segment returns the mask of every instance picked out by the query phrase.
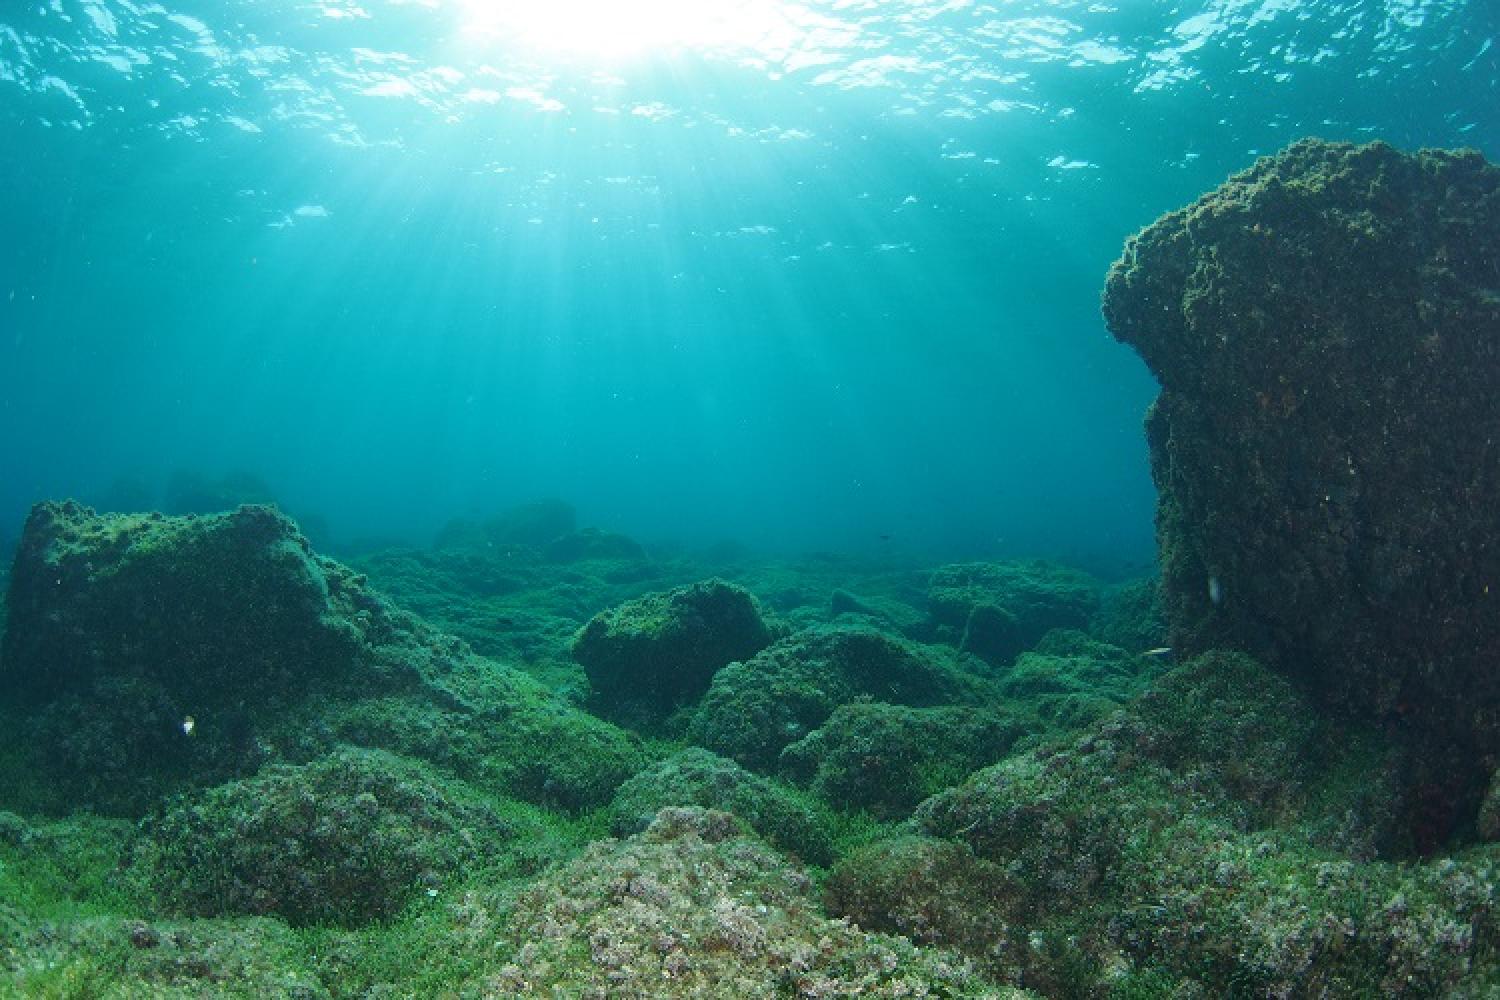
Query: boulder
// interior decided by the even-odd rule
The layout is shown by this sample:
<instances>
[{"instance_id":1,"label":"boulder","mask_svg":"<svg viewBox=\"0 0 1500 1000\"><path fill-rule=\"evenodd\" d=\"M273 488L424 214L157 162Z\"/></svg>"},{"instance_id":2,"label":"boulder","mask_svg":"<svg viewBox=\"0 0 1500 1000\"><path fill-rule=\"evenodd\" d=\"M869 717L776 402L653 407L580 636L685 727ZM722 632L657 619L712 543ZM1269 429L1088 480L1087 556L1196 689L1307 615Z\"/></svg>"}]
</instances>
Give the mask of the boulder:
<instances>
[{"instance_id":1,"label":"boulder","mask_svg":"<svg viewBox=\"0 0 1500 1000\"><path fill-rule=\"evenodd\" d=\"M592 687L591 707L607 718L640 723L656 722L701 696L718 670L732 662L752 657L772 640L754 597L740 587L714 579L667 591L649 594L598 614L579 631L572 646L573 657L584 667Z\"/></svg>"},{"instance_id":2,"label":"boulder","mask_svg":"<svg viewBox=\"0 0 1500 1000\"><path fill-rule=\"evenodd\" d=\"M604 804L621 781L647 763L635 737L573 708L515 669L476 656L463 642L435 631L370 589L365 577L314 553L293 523L270 507L247 507L214 516L101 515L71 502L39 504L28 519L7 597L9 620L0 657L0 797L44 812L86 808L137 817L153 809L164 795L249 775L268 762L298 762L328 751L335 738L424 758L521 798L576 809Z\"/></svg>"},{"instance_id":3,"label":"boulder","mask_svg":"<svg viewBox=\"0 0 1500 1000\"><path fill-rule=\"evenodd\" d=\"M772 845L797 856L807 863L825 865L832 859L832 838L824 816L804 795L745 770L736 763L701 748L689 747L634 776L623 784L609 807L612 832L623 837L644 831L661 809L670 806L691 806L731 812Z\"/></svg>"},{"instance_id":4,"label":"boulder","mask_svg":"<svg viewBox=\"0 0 1500 1000\"><path fill-rule=\"evenodd\" d=\"M434 543L434 549L462 548L479 550L520 546L539 548L576 530L576 512L572 506L561 500L552 499L517 506L480 521L464 518L453 519L441 529Z\"/></svg>"},{"instance_id":5,"label":"boulder","mask_svg":"<svg viewBox=\"0 0 1500 1000\"><path fill-rule=\"evenodd\" d=\"M865 697L918 707L983 698L982 683L959 672L942 650L903 641L868 627L812 627L780 641L747 660L720 670L691 720L689 738L754 770L774 771L781 750L821 726L839 706Z\"/></svg>"},{"instance_id":6,"label":"boulder","mask_svg":"<svg viewBox=\"0 0 1500 1000\"><path fill-rule=\"evenodd\" d=\"M1426 150L1409 156L1381 143L1357 145L1305 140L1259 162L1186 208L1167 214L1130 239L1108 276L1103 313L1113 335L1137 350L1163 387L1145 422L1155 481L1163 599L1172 647L1184 656L1215 647L1236 647L1306 681L1329 704L1396 723L1434 756L1415 780L1430 786L1427 811L1438 838L1476 808L1500 741L1500 586L1500 446L1494 394L1500 377L1500 172L1475 151Z\"/></svg>"},{"instance_id":7,"label":"boulder","mask_svg":"<svg viewBox=\"0 0 1500 1000\"><path fill-rule=\"evenodd\" d=\"M412 763L379 751L344 750L306 765L272 767L253 777L224 784L179 802L143 826L144 839L136 852L134 876L161 905L195 916L277 915L294 925L329 923L350 926L392 916L419 890L436 887L477 866L496 865L517 831L479 798L463 794Z\"/></svg>"},{"instance_id":8,"label":"boulder","mask_svg":"<svg viewBox=\"0 0 1500 1000\"><path fill-rule=\"evenodd\" d=\"M840 705L820 727L781 751L780 769L830 804L848 811L864 810L881 819L903 819L921 800L962 780L971 772L999 760L1028 729L1002 711L971 706L941 706L922 708L866 701Z\"/></svg>"},{"instance_id":9,"label":"boulder","mask_svg":"<svg viewBox=\"0 0 1500 1000\"><path fill-rule=\"evenodd\" d=\"M1098 605L1098 584L1084 572L1040 561L1025 562L952 564L934 571L928 589L929 611L933 624L954 634L961 648L993 664L1004 666L1053 628L1083 628Z\"/></svg>"}]
</instances>

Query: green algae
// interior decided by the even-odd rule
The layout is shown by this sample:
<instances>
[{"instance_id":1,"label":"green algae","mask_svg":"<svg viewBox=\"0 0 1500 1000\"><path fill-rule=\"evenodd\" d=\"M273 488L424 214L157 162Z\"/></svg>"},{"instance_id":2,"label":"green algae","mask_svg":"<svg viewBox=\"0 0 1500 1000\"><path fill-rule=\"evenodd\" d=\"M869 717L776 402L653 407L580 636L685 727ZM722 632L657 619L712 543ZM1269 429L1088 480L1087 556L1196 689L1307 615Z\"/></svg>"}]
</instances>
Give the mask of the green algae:
<instances>
[{"instance_id":1,"label":"green algae","mask_svg":"<svg viewBox=\"0 0 1500 1000\"><path fill-rule=\"evenodd\" d=\"M1185 208L1168 213L1130 239L1109 273L1102 305L1113 335L1136 349L1163 387L1146 420L1157 506L1163 604L1173 647L1186 654L1217 648L1241 649L1313 687L1332 712L1353 712L1402 728L1411 747L1408 786L1422 804L1408 818L1411 834L1432 851L1474 821L1500 745L1500 619L1494 611L1500 551L1487 543L1500 493L1500 455L1492 446L1500 312L1494 264L1500 249L1500 171L1475 150L1400 151L1380 141L1361 145L1304 139L1238 173Z\"/></svg>"},{"instance_id":2,"label":"green algae","mask_svg":"<svg viewBox=\"0 0 1500 1000\"><path fill-rule=\"evenodd\" d=\"M827 865L833 858L833 824L825 809L798 791L747 771L732 761L697 747L689 747L632 777L622 785L608 809L614 833L623 836L641 832L663 807L688 806L714 809L734 814L773 846L812 865Z\"/></svg>"},{"instance_id":3,"label":"green algae","mask_svg":"<svg viewBox=\"0 0 1500 1000\"><path fill-rule=\"evenodd\" d=\"M984 682L960 670L947 651L914 645L867 627L811 628L774 644L752 658L719 670L698 706L689 727L689 738L754 770L773 770L781 750L823 724L839 705L866 697L919 706L983 698Z\"/></svg>"},{"instance_id":4,"label":"green algae","mask_svg":"<svg viewBox=\"0 0 1500 1000\"><path fill-rule=\"evenodd\" d=\"M145 825L132 868L161 908L194 916L277 915L295 926L317 923L361 923L392 916L418 891L431 890L478 869L502 871L513 866L511 847L518 840L535 839L541 834L503 817L498 804L409 762L378 751L349 749L305 765L270 767L253 777L224 784L168 806Z\"/></svg>"},{"instance_id":5,"label":"green algae","mask_svg":"<svg viewBox=\"0 0 1500 1000\"><path fill-rule=\"evenodd\" d=\"M1012 994L991 985L955 956L920 949L901 939L865 932L819 914L807 876L756 841L744 839L738 821L728 814L692 809L667 809L644 833L623 842L603 842L517 896L507 910L504 933L523 943L490 980L491 988L505 995L606 997L619 995L776 997L823 996L1005 997ZM489 915L482 923L489 935L500 922Z\"/></svg>"},{"instance_id":6,"label":"green algae","mask_svg":"<svg viewBox=\"0 0 1500 1000\"><path fill-rule=\"evenodd\" d=\"M579 632L572 645L572 656L585 667L592 689L589 704L600 715L638 724L661 721L675 710L695 701L708 687L718 670L732 662L751 658L773 640L754 597L740 587L715 579L668 591L649 594L610 609L592 618Z\"/></svg>"},{"instance_id":7,"label":"green algae","mask_svg":"<svg viewBox=\"0 0 1500 1000\"><path fill-rule=\"evenodd\" d=\"M779 769L828 804L846 811L867 810L881 819L903 818L923 799L962 780L970 773L1001 758L1031 727L1001 710L962 706L919 708L875 702L853 702L839 706L820 727L780 751Z\"/></svg>"},{"instance_id":8,"label":"green algae","mask_svg":"<svg viewBox=\"0 0 1500 1000\"><path fill-rule=\"evenodd\" d=\"M1108 717L1080 737L1027 750L977 774L918 807L912 827L927 839L868 847L846 858L828 880L829 906L877 926L897 927L927 913L926 939L967 950L999 979L1062 995L1141 988L1164 977L1180 985L1264 996L1305 988L1341 995L1429 995L1485 982L1500 929L1493 917L1495 858L1482 850L1424 865L1369 859L1382 839L1378 831L1333 844L1326 837L1328 822L1379 827L1386 815L1360 816L1370 781L1367 739L1347 739L1284 681L1244 657L1213 653L1171 672L1126 710ZM962 845L985 865L959 864L930 838Z\"/></svg>"},{"instance_id":9,"label":"green algae","mask_svg":"<svg viewBox=\"0 0 1500 1000\"><path fill-rule=\"evenodd\" d=\"M1147 599L1105 600L1084 630L1053 629L1007 663L986 663L957 649L961 635L930 646L901 637L895 619L830 597L829 574L841 571L860 600L902 604L914 634L935 636L912 605L925 575L817 562L738 568L780 582L781 620L810 623L746 660L718 669L702 699L683 706L690 738L711 747L746 746L750 768L702 747L658 744L588 714L526 673L485 657L395 606L343 566L306 553L328 586L316 613L353 638L346 670L370 683L316 682L257 731L262 757L252 772L219 782L206 775L154 797L143 824L82 814L48 821L31 756L7 745L0 803L27 815L0 813L0 995L328 997L538 995L823 995L1006 996L1007 984L1054 996L1263 995L1305 982L1334 994L1480 993L1494 984L1493 848L1416 864L1400 822L1403 760L1379 731L1322 718L1299 689L1245 657L1216 653L1176 666L1105 640L1150 634L1154 612ZM610 591L555 581L542 587L574 587L579 609ZM701 579L704 568L679 555L668 572ZM528 601L530 582L504 598ZM224 530L212 517L194 531Z\"/></svg>"},{"instance_id":10,"label":"green algae","mask_svg":"<svg viewBox=\"0 0 1500 1000\"><path fill-rule=\"evenodd\" d=\"M1079 570L1046 562L1034 561L1017 563L965 563L941 567L932 573L927 592L928 609L934 625L958 637L961 647L994 664L1004 665L1020 652L1033 646L1046 632L1058 628L1083 628L1098 607L1098 582Z\"/></svg>"}]
</instances>

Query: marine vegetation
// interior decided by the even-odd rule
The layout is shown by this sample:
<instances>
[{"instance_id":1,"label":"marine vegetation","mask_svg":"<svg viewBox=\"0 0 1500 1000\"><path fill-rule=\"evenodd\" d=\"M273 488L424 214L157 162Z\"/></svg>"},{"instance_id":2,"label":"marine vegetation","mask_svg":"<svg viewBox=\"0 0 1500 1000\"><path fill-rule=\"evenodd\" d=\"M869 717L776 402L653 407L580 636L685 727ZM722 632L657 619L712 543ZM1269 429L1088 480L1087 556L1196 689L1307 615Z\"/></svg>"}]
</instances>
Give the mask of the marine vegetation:
<instances>
[{"instance_id":1,"label":"marine vegetation","mask_svg":"<svg viewBox=\"0 0 1500 1000\"><path fill-rule=\"evenodd\" d=\"M0 996L362 998L401 997L1091 997L1486 996L1500 993L1500 756L1489 537L1497 459L1482 445L1500 325L1495 293L1500 174L1474 155L1300 142L1133 237L1106 287L1106 318L1163 381L1146 427L1160 498L1161 577L1115 578L1040 559L929 564L916 557L770 556L731 546L656 546L585 525L559 500L452 521L429 546L363 546L344 563L318 551L292 519L264 503L198 513L100 513L72 500L36 504L9 564L0 647Z\"/></svg>"}]
</instances>

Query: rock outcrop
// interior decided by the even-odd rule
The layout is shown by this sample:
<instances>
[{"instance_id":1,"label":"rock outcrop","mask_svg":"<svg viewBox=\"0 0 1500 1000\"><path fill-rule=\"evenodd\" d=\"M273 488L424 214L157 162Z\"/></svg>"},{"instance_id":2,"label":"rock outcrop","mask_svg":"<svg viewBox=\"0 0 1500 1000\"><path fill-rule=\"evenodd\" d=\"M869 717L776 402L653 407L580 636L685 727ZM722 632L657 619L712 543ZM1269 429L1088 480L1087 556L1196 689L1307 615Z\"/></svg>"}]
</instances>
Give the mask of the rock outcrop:
<instances>
[{"instance_id":1,"label":"rock outcrop","mask_svg":"<svg viewBox=\"0 0 1500 1000\"><path fill-rule=\"evenodd\" d=\"M1474 809L1500 745L1500 418L1500 172L1475 152L1426 150L1409 156L1381 143L1358 146L1307 140L1261 161L1185 209L1170 213L1132 238L1108 277L1103 313L1114 336L1137 349L1163 387L1146 421L1158 507L1164 603L1173 645L1181 655L1221 646L1239 648L1307 681L1330 704L1390 721L1435 755L1413 775L1435 840Z\"/></svg>"}]
</instances>

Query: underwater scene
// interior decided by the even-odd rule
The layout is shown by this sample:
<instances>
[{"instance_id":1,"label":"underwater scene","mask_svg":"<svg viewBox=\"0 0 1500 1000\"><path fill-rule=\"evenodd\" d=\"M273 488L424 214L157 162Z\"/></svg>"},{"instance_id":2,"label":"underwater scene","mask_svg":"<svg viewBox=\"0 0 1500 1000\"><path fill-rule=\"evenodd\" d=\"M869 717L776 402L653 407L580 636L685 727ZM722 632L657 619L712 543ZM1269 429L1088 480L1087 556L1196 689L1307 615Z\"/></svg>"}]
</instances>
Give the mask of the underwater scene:
<instances>
[{"instance_id":1,"label":"underwater scene","mask_svg":"<svg viewBox=\"0 0 1500 1000\"><path fill-rule=\"evenodd\" d=\"M1500 997L1500 165L1500 3L1470 0L5 0L0 5L0 875L0 998L1105 998Z\"/></svg>"}]
</instances>

